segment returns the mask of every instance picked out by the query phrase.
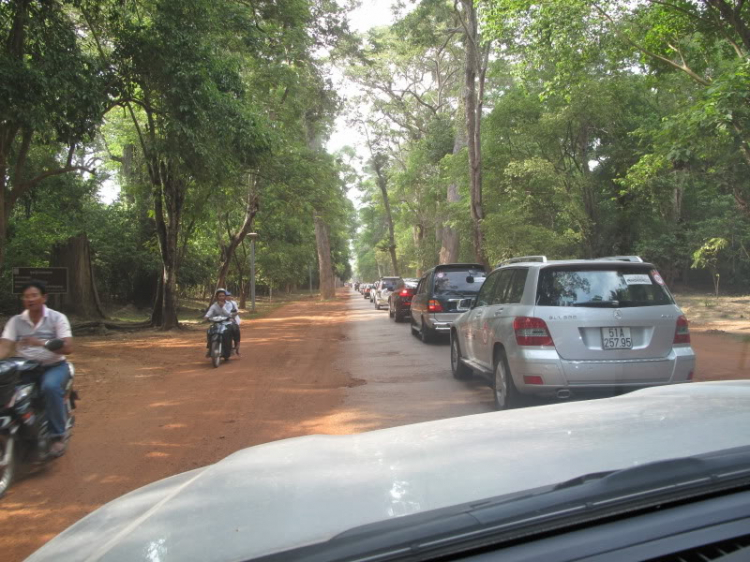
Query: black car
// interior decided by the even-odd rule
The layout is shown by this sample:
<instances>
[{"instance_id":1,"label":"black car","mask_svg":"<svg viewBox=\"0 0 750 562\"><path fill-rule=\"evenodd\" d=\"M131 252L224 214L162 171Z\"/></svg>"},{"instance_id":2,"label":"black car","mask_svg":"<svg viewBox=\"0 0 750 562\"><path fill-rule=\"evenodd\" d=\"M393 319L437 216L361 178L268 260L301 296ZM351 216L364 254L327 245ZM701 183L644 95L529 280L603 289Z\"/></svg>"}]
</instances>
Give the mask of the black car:
<instances>
[{"instance_id":1,"label":"black car","mask_svg":"<svg viewBox=\"0 0 750 562\"><path fill-rule=\"evenodd\" d=\"M484 282L486 271L482 264L441 264L425 273L420 280L416 292L411 301L411 331L419 334L423 342L431 341L437 333L449 334L452 323L461 314L470 308L471 299L475 297Z\"/></svg>"},{"instance_id":2,"label":"black car","mask_svg":"<svg viewBox=\"0 0 750 562\"><path fill-rule=\"evenodd\" d=\"M406 317L410 316L410 308L412 298L416 291L419 280L407 278L408 279L399 279L394 289L390 294L388 299L389 309L389 316L396 322L402 322Z\"/></svg>"}]
</instances>

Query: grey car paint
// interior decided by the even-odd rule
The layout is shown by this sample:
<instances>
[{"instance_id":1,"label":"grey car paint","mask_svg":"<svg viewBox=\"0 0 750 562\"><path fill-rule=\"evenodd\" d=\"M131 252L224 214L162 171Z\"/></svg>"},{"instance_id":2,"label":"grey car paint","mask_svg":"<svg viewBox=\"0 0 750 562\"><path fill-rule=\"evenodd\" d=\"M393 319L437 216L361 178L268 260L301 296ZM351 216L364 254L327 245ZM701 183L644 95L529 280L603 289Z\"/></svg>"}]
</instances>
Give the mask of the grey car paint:
<instances>
[{"instance_id":1,"label":"grey car paint","mask_svg":"<svg viewBox=\"0 0 750 562\"><path fill-rule=\"evenodd\" d=\"M373 303L377 309L388 306L389 297L392 291L389 287L393 287L402 279L398 277L382 277L378 282L378 287L373 296Z\"/></svg>"},{"instance_id":2,"label":"grey car paint","mask_svg":"<svg viewBox=\"0 0 750 562\"><path fill-rule=\"evenodd\" d=\"M695 363L694 352L689 344L673 344L676 320L682 313L676 304L608 308L539 306L535 302L540 271L549 268L572 266L604 268L613 267L636 270L655 268L649 263L604 262L596 260L569 260L538 263L518 263L497 269L490 274L479 293L474 307L453 322L452 337L457 338L464 363L476 373L493 379L499 348L507 359L514 385L521 393L551 396L558 392L596 391L616 386L630 387L687 382L692 375ZM513 322L515 317L533 317L543 319L554 342L553 346L517 346ZM602 329L607 326L624 326L632 331L633 348L618 350L602 350ZM541 377L545 384L525 384L525 376ZM513 292L515 275L525 276ZM492 299L499 293L505 295L501 302Z\"/></svg>"},{"instance_id":3,"label":"grey car paint","mask_svg":"<svg viewBox=\"0 0 750 562\"><path fill-rule=\"evenodd\" d=\"M237 561L320 542L356 526L560 482L589 473L625 468L665 459L690 456L750 444L750 381L728 381L650 388L614 398L560 404L442 420L346 436L318 436L294 438L242 450L213 465L158 482L128 494L98 509L44 546L27 560L34 562L67 560L121 562L142 561Z\"/></svg>"}]
</instances>

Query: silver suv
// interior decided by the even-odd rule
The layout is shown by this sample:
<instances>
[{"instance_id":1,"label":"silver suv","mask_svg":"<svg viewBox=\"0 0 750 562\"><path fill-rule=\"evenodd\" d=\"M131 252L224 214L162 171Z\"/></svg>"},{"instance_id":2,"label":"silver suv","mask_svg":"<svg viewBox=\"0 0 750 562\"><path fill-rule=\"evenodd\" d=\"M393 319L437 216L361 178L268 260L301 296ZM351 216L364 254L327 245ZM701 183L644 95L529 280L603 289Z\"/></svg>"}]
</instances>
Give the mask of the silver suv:
<instances>
[{"instance_id":1,"label":"silver suv","mask_svg":"<svg viewBox=\"0 0 750 562\"><path fill-rule=\"evenodd\" d=\"M687 322L655 267L635 256L581 260L549 261L543 256L529 256L504 262L488 276L471 307L454 322L451 331L451 365L454 376L460 379L476 374L487 378L494 389L496 409L506 409L517 405L520 394L567 398L582 391L623 390L691 381L696 364Z\"/></svg>"},{"instance_id":2,"label":"silver suv","mask_svg":"<svg viewBox=\"0 0 750 562\"><path fill-rule=\"evenodd\" d=\"M387 309L390 295L401 278L399 277L382 277L376 284L373 290L371 299L376 309L380 310L382 306Z\"/></svg>"}]
</instances>

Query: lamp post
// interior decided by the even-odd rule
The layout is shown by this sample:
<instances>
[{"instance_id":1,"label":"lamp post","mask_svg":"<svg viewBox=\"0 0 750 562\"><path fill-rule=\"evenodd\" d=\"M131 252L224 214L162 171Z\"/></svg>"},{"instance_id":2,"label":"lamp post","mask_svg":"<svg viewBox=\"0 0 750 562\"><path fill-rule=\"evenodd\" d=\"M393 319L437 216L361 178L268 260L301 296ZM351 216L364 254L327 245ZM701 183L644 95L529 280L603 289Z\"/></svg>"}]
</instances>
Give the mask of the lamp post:
<instances>
[{"instance_id":1,"label":"lamp post","mask_svg":"<svg viewBox=\"0 0 750 562\"><path fill-rule=\"evenodd\" d=\"M256 311L256 304L255 281L255 241L258 235L258 234L253 232L248 234L250 238L251 242L251 251L250 258L251 256L250 267L250 278L251 300L251 311L254 312Z\"/></svg>"}]
</instances>

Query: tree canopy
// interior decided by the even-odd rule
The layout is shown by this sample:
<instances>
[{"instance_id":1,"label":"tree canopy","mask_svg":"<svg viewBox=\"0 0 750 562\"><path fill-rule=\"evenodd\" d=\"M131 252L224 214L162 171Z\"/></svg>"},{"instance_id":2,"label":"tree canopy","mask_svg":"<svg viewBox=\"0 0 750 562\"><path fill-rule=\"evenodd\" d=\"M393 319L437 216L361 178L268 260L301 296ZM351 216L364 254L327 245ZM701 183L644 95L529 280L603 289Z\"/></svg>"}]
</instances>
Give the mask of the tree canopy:
<instances>
[{"instance_id":1,"label":"tree canopy","mask_svg":"<svg viewBox=\"0 0 750 562\"><path fill-rule=\"evenodd\" d=\"M49 266L53 249L72 237L87 235L98 292L106 303L129 303L152 310L152 323L165 329L178 325L178 302L187 297L209 298L217 284L247 294L251 232L256 233L256 276L260 290L306 288L311 269L323 296L330 296L335 278L369 281L385 273L413 277L440 262L483 261L490 265L513 255L540 254L562 258L636 253L657 264L669 282L709 287L747 287L750 272L750 6L733 1L518 0L421 0L394 2L394 23L355 35L348 27L349 2L330 0L105 0L10 0L0 3L0 264L7 288L13 266ZM352 131L351 146L335 153L325 147L339 122ZM349 197L354 189L362 194L357 207ZM15 307L5 291L5 309Z\"/></svg>"}]
</instances>

